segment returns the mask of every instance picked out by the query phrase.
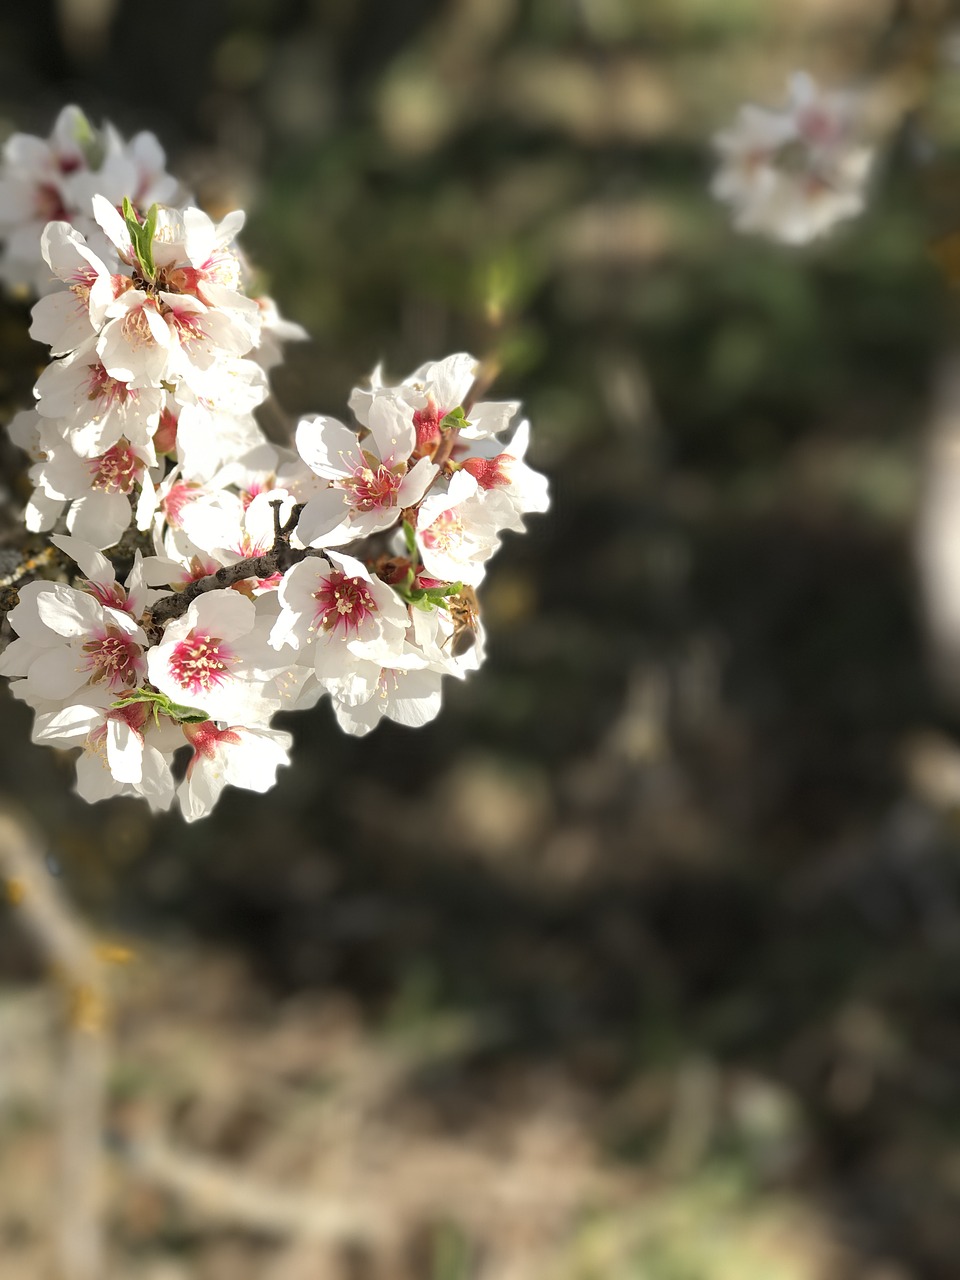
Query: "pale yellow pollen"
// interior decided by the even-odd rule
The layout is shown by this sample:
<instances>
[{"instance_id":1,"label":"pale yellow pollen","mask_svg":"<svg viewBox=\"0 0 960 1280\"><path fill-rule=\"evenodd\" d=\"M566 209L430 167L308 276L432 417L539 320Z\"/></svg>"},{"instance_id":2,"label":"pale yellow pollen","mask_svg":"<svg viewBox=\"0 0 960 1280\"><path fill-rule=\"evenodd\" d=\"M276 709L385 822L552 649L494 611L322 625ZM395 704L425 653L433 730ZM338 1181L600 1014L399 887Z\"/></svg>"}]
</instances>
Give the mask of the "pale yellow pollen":
<instances>
[{"instance_id":1,"label":"pale yellow pollen","mask_svg":"<svg viewBox=\"0 0 960 1280\"><path fill-rule=\"evenodd\" d=\"M122 322L124 337L134 346L139 346L148 343L154 343L153 335L142 307L138 307L128 312Z\"/></svg>"}]
</instances>

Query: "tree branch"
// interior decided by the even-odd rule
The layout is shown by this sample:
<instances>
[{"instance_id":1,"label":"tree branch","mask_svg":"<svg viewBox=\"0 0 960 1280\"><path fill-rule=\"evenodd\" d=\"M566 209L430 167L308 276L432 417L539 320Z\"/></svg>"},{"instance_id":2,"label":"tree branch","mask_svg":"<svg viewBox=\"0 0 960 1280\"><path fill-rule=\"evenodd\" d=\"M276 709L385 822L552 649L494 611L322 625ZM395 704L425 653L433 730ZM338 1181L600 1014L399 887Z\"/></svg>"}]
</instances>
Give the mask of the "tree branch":
<instances>
[{"instance_id":1,"label":"tree branch","mask_svg":"<svg viewBox=\"0 0 960 1280\"><path fill-rule=\"evenodd\" d=\"M58 1211L50 1217L56 1224L59 1264L63 1280L103 1280L103 1210L102 1139L108 1051L104 1030L106 1022L106 991L102 959L95 941L79 921L46 868L44 852L39 839L18 816L0 810L0 869L4 876L7 896L37 941L53 973L60 979L70 1000L61 1094L59 1133L60 1187Z\"/></svg>"},{"instance_id":2,"label":"tree branch","mask_svg":"<svg viewBox=\"0 0 960 1280\"><path fill-rule=\"evenodd\" d=\"M154 1184L164 1187L182 1199L192 1212L221 1223L241 1223L246 1228L303 1239L379 1241L393 1233L388 1214L382 1205L353 1198L337 1199L326 1193L316 1198L246 1178L233 1167L175 1149L161 1141L120 1141L116 1151L126 1164Z\"/></svg>"},{"instance_id":3,"label":"tree branch","mask_svg":"<svg viewBox=\"0 0 960 1280\"><path fill-rule=\"evenodd\" d=\"M183 590L161 598L150 608L149 621L145 628L152 643L158 643L164 623L185 613L193 601L201 595L214 590L225 589L249 578L268 578L278 573L282 573L308 556L322 554L313 548L298 549L290 546L290 540L305 504L296 504L285 524L279 523L282 500L270 502L274 512L274 545L270 551L223 567L214 573L191 583Z\"/></svg>"},{"instance_id":4,"label":"tree branch","mask_svg":"<svg viewBox=\"0 0 960 1280\"><path fill-rule=\"evenodd\" d=\"M159 642L164 624L172 619L183 616L193 601L206 592L228 588L249 578L266 578L282 573L309 556L324 554L320 549L291 547L290 540L305 504L296 504L285 524L280 523L281 499L271 502L274 512L274 545L270 551L223 567L215 572L190 584L182 591L163 597L152 606L145 629L152 643ZM499 374L499 365L495 359L484 360L462 405L466 416ZM459 434L458 430L447 430L433 459L440 473L452 454Z\"/></svg>"}]
</instances>

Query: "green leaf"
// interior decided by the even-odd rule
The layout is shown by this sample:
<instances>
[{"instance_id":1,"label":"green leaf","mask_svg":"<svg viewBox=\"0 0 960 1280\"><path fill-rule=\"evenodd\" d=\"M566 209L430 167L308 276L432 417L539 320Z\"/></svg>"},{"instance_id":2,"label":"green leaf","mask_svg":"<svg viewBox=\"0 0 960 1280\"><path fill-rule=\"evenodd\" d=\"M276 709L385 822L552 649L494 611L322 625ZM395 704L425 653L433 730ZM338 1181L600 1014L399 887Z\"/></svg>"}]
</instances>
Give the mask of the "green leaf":
<instances>
[{"instance_id":1,"label":"green leaf","mask_svg":"<svg viewBox=\"0 0 960 1280\"><path fill-rule=\"evenodd\" d=\"M141 224L135 208L129 198L124 196L122 206L123 218L130 234L132 246L144 278L150 281L155 279L156 269L153 257L153 242L158 214L158 204L152 205Z\"/></svg>"},{"instance_id":2,"label":"green leaf","mask_svg":"<svg viewBox=\"0 0 960 1280\"><path fill-rule=\"evenodd\" d=\"M152 712L155 721L159 726L159 718L161 714L181 724L195 724L207 721L210 717L200 710L175 703L170 698L156 690L141 688L124 695L112 704L112 709L120 709L140 703L147 704Z\"/></svg>"},{"instance_id":3,"label":"green leaf","mask_svg":"<svg viewBox=\"0 0 960 1280\"><path fill-rule=\"evenodd\" d=\"M88 168L94 172L100 169L105 157L104 144L84 113L78 110L73 135L74 140L83 152Z\"/></svg>"},{"instance_id":4,"label":"green leaf","mask_svg":"<svg viewBox=\"0 0 960 1280\"><path fill-rule=\"evenodd\" d=\"M462 582L449 583L442 586L427 588L425 593L432 598L441 599L458 595L462 592L463 588Z\"/></svg>"},{"instance_id":5,"label":"green leaf","mask_svg":"<svg viewBox=\"0 0 960 1280\"><path fill-rule=\"evenodd\" d=\"M194 724L206 722L210 717L205 713L194 708L190 708L173 703L169 703L169 713L174 719L180 723L189 724Z\"/></svg>"},{"instance_id":6,"label":"green leaf","mask_svg":"<svg viewBox=\"0 0 960 1280\"><path fill-rule=\"evenodd\" d=\"M402 525L405 542L408 555L412 557L416 556L417 550L415 531L413 526L410 521L404 520Z\"/></svg>"},{"instance_id":7,"label":"green leaf","mask_svg":"<svg viewBox=\"0 0 960 1280\"><path fill-rule=\"evenodd\" d=\"M448 609L447 598L460 594L463 588L460 582L425 588L413 585L412 571L405 584L396 584L395 588L405 601L415 607L427 612L435 608Z\"/></svg>"},{"instance_id":8,"label":"green leaf","mask_svg":"<svg viewBox=\"0 0 960 1280\"><path fill-rule=\"evenodd\" d=\"M439 424L441 430L446 430L459 429L470 424L461 405L448 412Z\"/></svg>"}]
</instances>

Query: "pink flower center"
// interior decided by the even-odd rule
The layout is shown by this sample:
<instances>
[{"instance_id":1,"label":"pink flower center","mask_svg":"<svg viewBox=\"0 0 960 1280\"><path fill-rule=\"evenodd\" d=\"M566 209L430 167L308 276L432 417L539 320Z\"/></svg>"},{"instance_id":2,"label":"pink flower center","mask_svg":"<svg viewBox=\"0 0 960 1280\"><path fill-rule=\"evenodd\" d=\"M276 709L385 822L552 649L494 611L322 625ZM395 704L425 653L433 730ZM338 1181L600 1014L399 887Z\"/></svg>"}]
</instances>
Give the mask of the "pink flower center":
<instances>
[{"instance_id":1,"label":"pink flower center","mask_svg":"<svg viewBox=\"0 0 960 1280\"><path fill-rule=\"evenodd\" d=\"M807 175L803 184L803 192L806 197L811 200L817 200L831 191L831 185L824 177L817 173L811 173Z\"/></svg>"},{"instance_id":2,"label":"pink flower center","mask_svg":"<svg viewBox=\"0 0 960 1280\"><path fill-rule=\"evenodd\" d=\"M352 505L358 512L367 512L395 506L397 502L396 495L401 483L401 478L381 463L376 469L369 466L357 468L352 476L342 479L339 483L352 494Z\"/></svg>"},{"instance_id":3,"label":"pink flower center","mask_svg":"<svg viewBox=\"0 0 960 1280\"><path fill-rule=\"evenodd\" d=\"M142 470L142 465L128 441L121 439L118 443L101 456L91 459L87 463L91 476L91 487L95 490L108 493L130 494Z\"/></svg>"},{"instance_id":4,"label":"pink flower center","mask_svg":"<svg viewBox=\"0 0 960 1280\"><path fill-rule=\"evenodd\" d=\"M225 249L215 252L203 263L200 269L204 278L228 289L236 290L240 287L242 280L239 258L233 250Z\"/></svg>"},{"instance_id":5,"label":"pink flower center","mask_svg":"<svg viewBox=\"0 0 960 1280\"><path fill-rule=\"evenodd\" d=\"M193 631L186 638L175 645L169 660L169 669L173 677L182 688L192 694L206 693L222 684L232 676L228 666L237 660L237 656L221 639L202 632Z\"/></svg>"},{"instance_id":6,"label":"pink flower center","mask_svg":"<svg viewBox=\"0 0 960 1280\"><path fill-rule=\"evenodd\" d=\"M118 583L101 583L88 580L84 580L83 589L94 597L101 605L117 609L124 612L129 610L126 590Z\"/></svg>"},{"instance_id":7,"label":"pink flower center","mask_svg":"<svg viewBox=\"0 0 960 1280\"><path fill-rule=\"evenodd\" d=\"M232 549L241 559L257 558L270 550L273 544L273 534L265 535L258 540L254 538L249 531L245 530L239 540Z\"/></svg>"},{"instance_id":8,"label":"pink flower center","mask_svg":"<svg viewBox=\"0 0 960 1280\"><path fill-rule=\"evenodd\" d=\"M180 345L188 348L200 342L205 342L209 340L209 336L205 329L205 315L191 310L171 307L164 309L163 318L174 338Z\"/></svg>"},{"instance_id":9,"label":"pink flower center","mask_svg":"<svg viewBox=\"0 0 960 1280\"><path fill-rule=\"evenodd\" d=\"M450 509L441 513L420 535L427 548L443 553L459 548L463 541L464 531L463 521L454 509Z\"/></svg>"},{"instance_id":10,"label":"pink flower center","mask_svg":"<svg viewBox=\"0 0 960 1280\"><path fill-rule=\"evenodd\" d=\"M78 307L88 308L91 290L97 279L97 273L91 266L77 268L66 282L77 300Z\"/></svg>"},{"instance_id":11,"label":"pink flower center","mask_svg":"<svg viewBox=\"0 0 960 1280\"><path fill-rule=\"evenodd\" d=\"M275 476L271 474L261 481L254 481L247 490L241 490L240 495L241 500L244 510L248 508L253 499L262 493L266 492L275 487Z\"/></svg>"},{"instance_id":12,"label":"pink flower center","mask_svg":"<svg viewBox=\"0 0 960 1280\"><path fill-rule=\"evenodd\" d=\"M168 268L160 273L159 285L166 292L196 294L200 273L197 269L187 265L183 265Z\"/></svg>"},{"instance_id":13,"label":"pink flower center","mask_svg":"<svg viewBox=\"0 0 960 1280\"><path fill-rule=\"evenodd\" d=\"M204 558L199 554L192 556L187 566L183 567L175 578L171 578L171 586L175 582L184 586L212 575L222 566L211 558Z\"/></svg>"},{"instance_id":14,"label":"pink flower center","mask_svg":"<svg viewBox=\"0 0 960 1280\"><path fill-rule=\"evenodd\" d=\"M152 300L148 300L128 310L121 321L121 330L125 341L132 349L136 350L144 346L154 346L156 342L146 314L146 306L154 306Z\"/></svg>"},{"instance_id":15,"label":"pink flower center","mask_svg":"<svg viewBox=\"0 0 960 1280\"><path fill-rule=\"evenodd\" d=\"M53 184L41 184L36 189L34 196L34 208L37 217L43 221L60 220L70 221L69 215L58 190Z\"/></svg>"},{"instance_id":16,"label":"pink flower center","mask_svg":"<svg viewBox=\"0 0 960 1280\"><path fill-rule=\"evenodd\" d=\"M343 632L352 631L356 633L367 617L377 611L377 606L367 583L359 577L348 578L342 571L333 569L323 584L312 594L317 603L314 619L315 625L328 632L338 628Z\"/></svg>"},{"instance_id":17,"label":"pink flower center","mask_svg":"<svg viewBox=\"0 0 960 1280\"><path fill-rule=\"evenodd\" d=\"M109 409L115 406L124 407L128 400L136 401L140 394L135 390L131 390L126 384L110 376L104 366L99 362L91 367L88 382L88 401L102 401L105 408Z\"/></svg>"},{"instance_id":18,"label":"pink flower center","mask_svg":"<svg viewBox=\"0 0 960 1280\"><path fill-rule=\"evenodd\" d=\"M165 292L192 295L208 304L208 300L204 295L204 285L211 283L234 290L239 289L241 282L241 274L239 260L235 254L228 250L216 252L199 267L183 264L170 267L161 272L158 284Z\"/></svg>"},{"instance_id":19,"label":"pink flower center","mask_svg":"<svg viewBox=\"0 0 960 1280\"><path fill-rule=\"evenodd\" d=\"M193 485L186 482L180 482L172 486L160 504L169 524L175 527L182 527L182 510L197 498L200 492L199 486Z\"/></svg>"},{"instance_id":20,"label":"pink flower center","mask_svg":"<svg viewBox=\"0 0 960 1280\"><path fill-rule=\"evenodd\" d=\"M81 669L90 672L89 683L94 684L104 683L112 690L118 690L137 683L144 665L139 645L131 637L112 625L108 625L102 632L83 644L82 649L87 658Z\"/></svg>"},{"instance_id":21,"label":"pink flower center","mask_svg":"<svg viewBox=\"0 0 960 1280\"><path fill-rule=\"evenodd\" d=\"M843 133L843 124L839 118L818 107L811 107L801 113L797 120L797 128L803 138L811 145L827 145L838 141Z\"/></svg>"}]
</instances>

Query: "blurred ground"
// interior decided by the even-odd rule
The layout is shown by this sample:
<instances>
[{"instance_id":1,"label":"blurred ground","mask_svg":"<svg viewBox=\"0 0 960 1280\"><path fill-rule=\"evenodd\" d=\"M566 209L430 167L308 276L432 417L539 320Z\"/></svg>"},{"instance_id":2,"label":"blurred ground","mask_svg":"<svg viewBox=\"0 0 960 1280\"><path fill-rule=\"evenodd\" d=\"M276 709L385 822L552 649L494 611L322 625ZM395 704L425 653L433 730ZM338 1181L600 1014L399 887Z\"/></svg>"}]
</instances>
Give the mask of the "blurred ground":
<instances>
[{"instance_id":1,"label":"blurred ground","mask_svg":"<svg viewBox=\"0 0 960 1280\"><path fill-rule=\"evenodd\" d=\"M960 72L921 38L946 5L855 0L443 0L167 3L161 12L62 2L0 19L0 111L10 126L44 132L65 100L124 129L153 128L210 208L251 207L246 240L284 311L314 333L275 380L282 413L341 412L351 386L380 359L398 376L428 358L492 343L481 301L495 280L504 300L499 393L521 396L534 425L534 462L554 480L554 511L504 550L483 589L490 658L480 677L450 692L440 721L415 735L386 725L361 743L340 736L325 710L295 718L296 762L267 799L235 793L205 824L154 823L131 801L87 809L67 794L71 762L26 744L28 717L5 698L4 781L41 819L64 886L106 934L128 938L137 957L120 975L111 1111L113 1280L954 1280L960 1273L960 752L956 703L931 662L914 543L932 492L949 494L957 317L925 246L960 221ZM905 61L933 72L926 106L894 133L869 214L822 246L796 256L734 235L708 195L709 137L745 99L777 102L788 71L803 65L835 84L888 75ZM11 911L0 922L0 1276L12 1280L47 1276L59 1005ZM282 1224L241 1225L208 1179L179 1194L141 1162L222 1161L255 1201L266 1187L364 1220L353 1243L290 1242ZM8 307L0 398L27 397L38 357Z\"/></svg>"}]
</instances>

